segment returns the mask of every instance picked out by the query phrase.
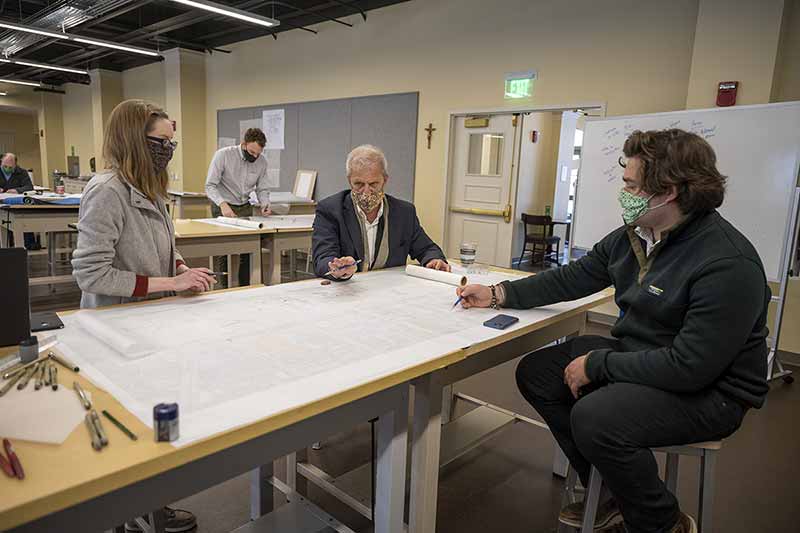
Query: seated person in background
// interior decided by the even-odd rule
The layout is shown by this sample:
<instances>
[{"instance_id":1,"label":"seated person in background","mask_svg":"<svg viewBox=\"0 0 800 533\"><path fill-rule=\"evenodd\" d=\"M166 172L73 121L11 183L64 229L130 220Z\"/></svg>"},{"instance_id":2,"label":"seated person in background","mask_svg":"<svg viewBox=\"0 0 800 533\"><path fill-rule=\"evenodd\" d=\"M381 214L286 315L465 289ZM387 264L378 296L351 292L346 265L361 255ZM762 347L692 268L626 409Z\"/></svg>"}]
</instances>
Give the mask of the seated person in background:
<instances>
[{"instance_id":1,"label":"seated person in background","mask_svg":"<svg viewBox=\"0 0 800 533\"><path fill-rule=\"evenodd\" d=\"M17 156L12 153L5 153L0 161L0 193L19 194L30 191L34 189L32 181L28 172L17 165ZM24 233L25 248L30 250L39 248L33 233Z\"/></svg>"},{"instance_id":2,"label":"seated person in background","mask_svg":"<svg viewBox=\"0 0 800 533\"><path fill-rule=\"evenodd\" d=\"M17 165L17 158L15 154L11 153L7 153L2 156L0 171L0 193L20 194L34 189L30 176L26 170Z\"/></svg>"},{"instance_id":3,"label":"seated person in background","mask_svg":"<svg viewBox=\"0 0 800 533\"><path fill-rule=\"evenodd\" d=\"M562 268L493 287L470 285L457 290L465 307L502 307L527 309L580 298L614 285L616 303L624 313L611 330L612 338L582 336L524 357L516 370L518 389L544 419L584 485L588 486L591 464L597 468L609 493L602 494L594 528L605 528L621 518L628 533L657 532L696 533L695 521L679 509L678 501L659 477L658 467L650 448L723 439L738 429L748 408L761 408L767 392L767 310L771 295L761 261L750 241L716 211L724 199L725 179L716 168L716 154L706 141L695 134L673 129L662 131L634 132L624 143L624 186L619 195L624 225L604 238L585 257ZM563 508L558 521L580 528L584 509L581 501Z\"/></svg>"},{"instance_id":4,"label":"seated person in background","mask_svg":"<svg viewBox=\"0 0 800 533\"><path fill-rule=\"evenodd\" d=\"M408 255L426 267L438 270L451 271L442 251L427 235L420 224L413 204L385 194L384 189L389 178L387 161L383 152L379 148L369 145L362 145L351 151L346 160L346 171L351 189L337 193L321 201L317 207L313 228L312 244L315 273L321 278L331 271L330 277L340 280L349 279L358 270L364 271L406 265Z\"/></svg>"}]
</instances>

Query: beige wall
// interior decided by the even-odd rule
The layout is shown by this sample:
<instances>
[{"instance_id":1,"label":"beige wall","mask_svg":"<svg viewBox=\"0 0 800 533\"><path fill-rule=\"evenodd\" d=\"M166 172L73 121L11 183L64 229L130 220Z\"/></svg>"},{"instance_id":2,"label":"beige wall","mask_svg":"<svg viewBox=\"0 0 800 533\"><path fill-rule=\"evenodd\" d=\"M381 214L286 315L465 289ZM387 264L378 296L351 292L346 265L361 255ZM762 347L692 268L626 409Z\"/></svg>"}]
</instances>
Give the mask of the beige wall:
<instances>
[{"instance_id":1,"label":"beige wall","mask_svg":"<svg viewBox=\"0 0 800 533\"><path fill-rule=\"evenodd\" d=\"M106 168L102 153L105 126L112 110L123 100L122 74L118 72L97 69L90 71L91 79L91 104L94 152L96 156L97 171Z\"/></svg>"},{"instance_id":2,"label":"beige wall","mask_svg":"<svg viewBox=\"0 0 800 533\"><path fill-rule=\"evenodd\" d=\"M64 150L66 155L71 155L71 150L74 146L75 153L80 159L80 170L82 175L90 175L90 158L95 157L94 134L92 126L92 93L90 85L72 84L66 84L64 88L66 92L63 98Z\"/></svg>"},{"instance_id":3,"label":"beige wall","mask_svg":"<svg viewBox=\"0 0 800 533\"><path fill-rule=\"evenodd\" d=\"M753 104L769 102L771 93L785 0L701 0L699 8L686 105L686 109L714 107L718 85L722 81L740 81L736 104Z\"/></svg>"},{"instance_id":4,"label":"beige wall","mask_svg":"<svg viewBox=\"0 0 800 533\"><path fill-rule=\"evenodd\" d=\"M370 12L367 23L356 16L349 18L353 29L333 24L318 24L315 37L304 32L286 32L276 41L267 37L229 46L233 53L207 56L206 162L216 148L216 112L220 109L269 104L413 91L420 91L419 127L431 122L438 128L429 151L423 131L418 132L415 196L420 219L433 238L441 240L443 233L445 176L445 127L450 110L503 105L503 77L506 72L534 68L540 71L533 102L537 104L566 104L590 101L607 101L609 114L641 113L681 109L685 104L697 10L697 0L651 1L543 0L506 0L502 2L460 0L457 10L449 0L412 1Z\"/></svg>"},{"instance_id":5,"label":"beige wall","mask_svg":"<svg viewBox=\"0 0 800 533\"><path fill-rule=\"evenodd\" d=\"M140 99L152 102L162 107L166 106L164 66L164 62L158 62L125 71L122 74L123 99Z\"/></svg>"},{"instance_id":6,"label":"beige wall","mask_svg":"<svg viewBox=\"0 0 800 533\"><path fill-rule=\"evenodd\" d=\"M40 130L39 140L40 144L40 152L42 156L42 184L49 186L51 182L50 177L55 170L66 171L66 159L64 149L63 111L62 95L53 93L41 92L39 98L41 103L38 113L38 123Z\"/></svg>"},{"instance_id":7,"label":"beige wall","mask_svg":"<svg viewBox=\"0 0 800 533\"><path fill-rule=\"evenodd\" d=\"M775 79L773 84L772 101L779 102L800 100L800 0L786 0L784 7L784 17L775 71Z\"/></svg>"},{"instance_id":8,"label":"beige wall","mask_svg":"<svg viewBox=\"0 0 800 533\"><path fill-rule=\"evenodd\" d=\"M9 108L0 108L0 132L13 133L15 138L14 152L17 157L18 165L26 170L33 169L35 182L39 183L41 179L41 163L38 133L38 117L34 111L27 109L16 110Z\"/></svg>"},{"instance_id":9,"label":"beige wall","mask_svg":"<svg viewBox=\"0 0 800 533\"><path fill-rule=\"evenodd\" d=\"M165 52L165 105L170 116L177 124L175 139L179 143L169 168L173 181L170 186L179 190L195 192L203 192L210 157L204 157L204 141L206 133L206 72L205 55L187 50L174 49Z\"/></svg>"},{"instance_id":10,"label":"beige wall","mask_svg":"<svg viewBox=\"0 0 800 533\"><path fill-rule=\"evenodd\" d=\"M63 170L66 165L63 148L62 105L61 96L57 94L41 92L35 92L30 88L17 85L0 83L0 91L7 92L7 96L0 97L0 105L18 108L23 108L36 114L36 121L40 134L38 138L40 159L38 172L35 172L34 181L37 185L49 185L49 173L56 168ZM51 149L47 150L49 140Z\"/></svg>"}]
</instances>

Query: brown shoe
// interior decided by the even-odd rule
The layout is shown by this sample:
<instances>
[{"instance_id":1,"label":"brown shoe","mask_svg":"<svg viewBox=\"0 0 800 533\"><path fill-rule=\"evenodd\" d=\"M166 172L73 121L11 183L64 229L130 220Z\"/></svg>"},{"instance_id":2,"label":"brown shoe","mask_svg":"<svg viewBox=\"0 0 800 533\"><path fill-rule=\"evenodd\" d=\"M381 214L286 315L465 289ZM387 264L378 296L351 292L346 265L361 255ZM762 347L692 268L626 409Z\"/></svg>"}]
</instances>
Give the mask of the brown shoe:
<instances>
[{"instance_id":1,"label":"brown shoe","mask_svg":"<svg viewBox=\"0 0 800 533\"><path fill-rule=\"evenodd\" d=\"M695 521L692 517L685 513L681 512L680 516L677 522L670 531L670 533L698 533L697 525Z\"/></svg>"},{"instance_id":2,"label":"brown shoe","mask_svg":"<svg viewBox=\"0 0 800 533\"><path fill-rule=\"evenodd\" d=\"M612 498L599 505L596 514L594 527L595 531L604 529L613 524L621 521L621 514L615 500ZM561 511L558 519L560 523L576 528L581 528L584 514L584 501L568 504Z\"/></svg>"}]
</instances>

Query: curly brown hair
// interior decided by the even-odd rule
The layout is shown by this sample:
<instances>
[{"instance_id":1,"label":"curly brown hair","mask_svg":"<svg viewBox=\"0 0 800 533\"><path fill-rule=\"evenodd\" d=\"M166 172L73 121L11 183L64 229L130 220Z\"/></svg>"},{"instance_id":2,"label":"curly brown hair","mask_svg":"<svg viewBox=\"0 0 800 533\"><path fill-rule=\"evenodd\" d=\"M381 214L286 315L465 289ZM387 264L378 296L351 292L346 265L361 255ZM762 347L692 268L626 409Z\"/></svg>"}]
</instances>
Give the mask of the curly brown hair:
<instances>
[{"instance_id":1,"label":"curly brown hair","mask_svg":"<svg viewBox=\"0 0 800 533\"><path fill-rule=\"evenodd\" d=\"M243 140L245 144L255 142L262 148L264 148L266 144L266 137L262 130L258 128L250 128L245 131Z\"/></svg>"},{"instance_id":2,"label":"curly brown hair","mask_svg":"<svg viewBox=\"0 0 800 533\"><path fill-rule=\"evenodd\" d=\"M684 214L710 211L719 207L723 202L727 177L722 175L716 167L716 154L708 142L696 134L679 129L666 129L668 130L634 131L625 142L623 152L627 158L637 158L641 161L642 171L642 189L649 194L664 194L669 192L671 185L677 188L677 204Z\"/></svg>"}]
</instances>

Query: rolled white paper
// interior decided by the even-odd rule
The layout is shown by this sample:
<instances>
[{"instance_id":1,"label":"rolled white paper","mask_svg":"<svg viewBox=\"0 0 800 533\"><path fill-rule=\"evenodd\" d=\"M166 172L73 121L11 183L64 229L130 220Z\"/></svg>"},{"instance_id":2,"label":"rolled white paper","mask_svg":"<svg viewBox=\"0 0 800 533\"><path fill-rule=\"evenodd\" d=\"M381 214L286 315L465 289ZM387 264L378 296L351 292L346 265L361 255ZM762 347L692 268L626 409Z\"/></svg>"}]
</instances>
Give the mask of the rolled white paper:
<instances>
[{"instance_id":1,"label":"rolled white paper","mask_svg":"<svg viewBox=\"0 0 800 533\"><path fill-rule=\"evenodd\" d=\"M254 221L244 218L237 218L218 216L216 220L222 223L252 229L262 229L264 225L260 222Z\"/></svg>"},{"instance_id":2,"label":"rolled white paper","mask_svg":"<svg viewBox=\"0 0 800 533\"><path fill-rule=\"evenodd\" d=\"M115 330L111 325L106 323L101 319L97 317L97 312L89 310L82 310L75 314L77 321L85 331L117 352L122 356L128 359L137 359L145 356L155 351L155 347L142 338L132 338L119 331Z\"/></svg>"},{"instance_id":3,"label":"rolled white paper","mask_svg":"<svg viewBox=\"0 0 800 533\"><path fill-rule=\"evenodd\" d=\"M406 270L406 274L412 276L438 282L445 283L450 285L464 287L467 283L467 277L463 275L459 274L431 269L415 265L407 265Z\"/></svg>"}]
</instances>

